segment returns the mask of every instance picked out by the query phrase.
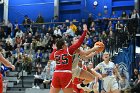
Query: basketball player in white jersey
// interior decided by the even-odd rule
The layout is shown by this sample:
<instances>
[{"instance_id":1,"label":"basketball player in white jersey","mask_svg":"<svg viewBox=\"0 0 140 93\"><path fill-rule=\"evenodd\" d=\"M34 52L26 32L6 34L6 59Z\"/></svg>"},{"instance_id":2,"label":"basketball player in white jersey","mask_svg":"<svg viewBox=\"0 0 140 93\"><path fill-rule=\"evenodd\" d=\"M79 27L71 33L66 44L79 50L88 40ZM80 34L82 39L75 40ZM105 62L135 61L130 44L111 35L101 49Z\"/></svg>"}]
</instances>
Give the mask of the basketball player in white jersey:
<instances>
[{"instance_id":1,"label":"basketball player in white jersey","mask_svg":"<svg viewBox=\"0 0 140 93\"><path fill-rule=\"evenodd\" d=\"M78 66L78 64L80 60L80 58L83 59L88 59L92 57L97 54L96 51L99 47L100 46L94 46L94 47L86 51L82 50L82 48L80 48L75 51L74 58L72 66L72 71L73 75L72 73L73 78L78 77L76 78L85 79L82 84L78 84L78 86L76 87L81 88L86 91L92 91L85 85L87 84L92 81L93 81L95 77L97 77L102 78L100 74L95 71L92 72L92 74L89 72L85 70L84 70ZM79 40L76 38L77 37L73 38L73 43L72 41L73 44L77 42Z\"/></svg>"},{"instance_id":2,"label":"basketball player in white jersey","mask_svg":"<svg viewBox=\"0 0 140 93\"><path fill-rule=\"evenodd\" d=\"M108 52L105 52L103 55L103 59L104 61L98 64L94 69L95 70L100 70L102 74L103 80L103 90L107 93L120 93L118 88L118 84L116 79L113 73L114 71L116 75L121 79L121 78L116 68L114 63L110 61L110 57Z\"/></svg>"}]
</instances>

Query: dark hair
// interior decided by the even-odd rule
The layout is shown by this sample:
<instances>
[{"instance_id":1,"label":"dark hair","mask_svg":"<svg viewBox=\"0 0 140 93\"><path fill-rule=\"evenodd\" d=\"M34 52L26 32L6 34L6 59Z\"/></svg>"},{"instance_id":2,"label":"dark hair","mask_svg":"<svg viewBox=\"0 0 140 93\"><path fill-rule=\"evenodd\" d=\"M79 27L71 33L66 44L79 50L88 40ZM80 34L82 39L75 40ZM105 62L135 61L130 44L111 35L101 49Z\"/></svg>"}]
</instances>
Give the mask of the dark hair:
<instances>
[{"instance_id":1,"label":"dark hair","mask_svg":"<svg viewBox=\"0 0 140 93\"><path fill-rule=\"evenodd\" d=\"M65 41L62 37L61 39L57 40L56 44L57 50L63 49L62 48L62 47L65 43Z\"/></svg>"}]
</instances>

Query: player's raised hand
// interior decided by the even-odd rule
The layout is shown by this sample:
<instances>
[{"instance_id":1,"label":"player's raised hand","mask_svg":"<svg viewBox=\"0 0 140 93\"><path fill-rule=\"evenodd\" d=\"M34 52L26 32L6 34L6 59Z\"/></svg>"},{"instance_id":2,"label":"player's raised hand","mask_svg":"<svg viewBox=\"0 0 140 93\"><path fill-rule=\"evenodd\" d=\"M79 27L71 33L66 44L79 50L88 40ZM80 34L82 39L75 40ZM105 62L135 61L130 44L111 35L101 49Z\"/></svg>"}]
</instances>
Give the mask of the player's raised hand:
<instances>
[{"instance_id":1,"label":"player's raised hand","mask_svg":"<svg viewBox=\"0 0 140 93\"><path fill-rule=\"evenodd\" d=\"M86 30L87 32L88 28L87 30L87 25L85 24L83 24L83 30L85 31Z\"/></svg>"},{"instance_id":2,"label":"player's raised hand","mask_svg":"<svg viewBox=\"0 0 140 93\"><path fill-rule=\"evenodd\" d=\"M53 44L52 48L55 49L57 49L56 44Z\"/></svg>"}]
</instances>

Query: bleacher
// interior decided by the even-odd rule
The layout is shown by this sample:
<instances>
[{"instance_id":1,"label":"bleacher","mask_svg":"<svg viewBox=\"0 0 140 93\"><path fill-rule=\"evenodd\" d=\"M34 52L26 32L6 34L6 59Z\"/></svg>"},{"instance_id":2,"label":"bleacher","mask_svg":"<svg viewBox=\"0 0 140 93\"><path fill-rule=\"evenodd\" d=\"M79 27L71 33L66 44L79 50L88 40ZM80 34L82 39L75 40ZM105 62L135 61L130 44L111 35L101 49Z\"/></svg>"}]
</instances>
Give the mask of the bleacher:
<instances>
[{"instance_id":1,"label":"bleacher","mask_svg":"<svg viewBox=\"0 0 140 93\"><path fill-rule=\"evenodd\" d=\"M5 92L3 93L40 93L38 92L43 93L48 93L49 89L43 89L43 87L41 84L40 87L42 89L32 89L34 79L35 71L36 73L35 68L35 61L33 64L32 70L31 72L33 73L29 74L26 72L22 70L18 75L19 75L18 77L20 77L19 82L17 82L18 80L17 75L18 72L16 71L10 72L12 71L8 71L6 77L3 79L8 80L7 83L8 84L6 90L4 90ZM41 63L43 68L44 67L45 67L47 63L48 59L43 58ZM124 44L127 42L123 43L121 49L125 48L123 47L127 47L129 46L125 46L128 44ZM62 21L62 23L60 22L58 23L53 23L50 24L59 24L59 25L64 23ZM114 56L116 53L117 52L113 52L112 56ZM33 25L37 25L35 26L39 25L43 25L41 24L31 24ZM48 26L48 24L51 25L49 24L51 23L45 23L47 24L44 25ZM121 48L120 47L116 47L117 50ZM24 50L28 53L30 51L28 50ZM34 50L33 53L34 55L32 56L35 56L35 54ZM100 57L99 59L101 60L101 56L98 57ZM115 40L115 43L117 43L116 41L118 40ZM22 27L21 28L24 26L22 25L21 25ZM42 54L45 55L45 54L46 53ZM120 52L119 50L118 53ZM128 41L129 43L129 40Z\"/></svg>"}]
</instances>

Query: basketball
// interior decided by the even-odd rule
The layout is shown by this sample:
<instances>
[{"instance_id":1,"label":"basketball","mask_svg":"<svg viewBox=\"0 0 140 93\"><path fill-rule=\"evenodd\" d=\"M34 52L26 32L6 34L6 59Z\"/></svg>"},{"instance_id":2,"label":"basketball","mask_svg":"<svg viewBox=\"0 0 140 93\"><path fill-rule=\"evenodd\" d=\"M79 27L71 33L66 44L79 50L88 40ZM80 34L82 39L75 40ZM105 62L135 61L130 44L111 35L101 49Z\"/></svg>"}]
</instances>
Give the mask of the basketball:
<instances>
[{"instance_id":1,"label":"basketball","mask_svg":"<svg viewBox=\"0 0 140 93\"><path fill-rule=\"evenodd\" d=\"M96 51L100 53L101 52L103 51L105 47L103 42L98 41L98 42L95 43L94 46L100 46Z\"/></svg>"}]
</instances>

